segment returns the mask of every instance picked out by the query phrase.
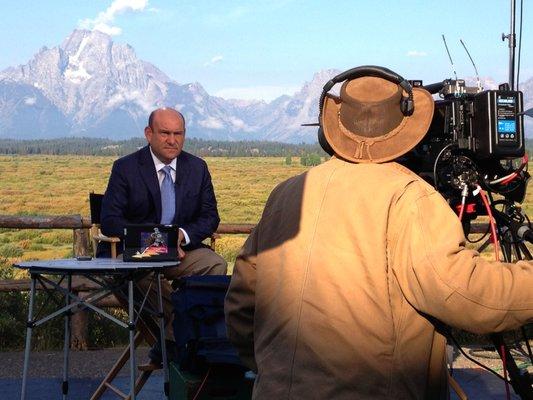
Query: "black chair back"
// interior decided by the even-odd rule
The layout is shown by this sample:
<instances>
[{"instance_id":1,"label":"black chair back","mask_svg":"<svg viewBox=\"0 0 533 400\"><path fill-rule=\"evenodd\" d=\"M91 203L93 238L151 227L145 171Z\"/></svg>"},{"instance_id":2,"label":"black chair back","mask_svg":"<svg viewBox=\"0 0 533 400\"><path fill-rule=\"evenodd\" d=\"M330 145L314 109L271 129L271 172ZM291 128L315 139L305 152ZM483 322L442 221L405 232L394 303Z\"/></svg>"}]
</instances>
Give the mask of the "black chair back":
<instances>
[{"instance_id":1,"label":"black chair back","mask_svg":"<svg viewBox=\"0 0 533 400\"><path fill-rule=\"evenodd\" d=\"M102 202L104 195L91 192L90 194L89 192L90 212L91 224L100 224L100 218L101 214Z\"/></svg>"}]
</instances>

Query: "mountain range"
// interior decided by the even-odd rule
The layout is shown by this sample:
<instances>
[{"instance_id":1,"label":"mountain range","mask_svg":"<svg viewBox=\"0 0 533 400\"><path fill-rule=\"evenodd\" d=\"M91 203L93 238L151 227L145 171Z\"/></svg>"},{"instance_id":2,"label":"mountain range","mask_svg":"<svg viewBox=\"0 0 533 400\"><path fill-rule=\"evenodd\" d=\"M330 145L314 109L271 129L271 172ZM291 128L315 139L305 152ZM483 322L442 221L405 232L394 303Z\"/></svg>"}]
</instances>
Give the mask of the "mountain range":
<instances>
[{"instance_id":1,"label":"mountain range","mask_svg":"<svg viewBox=\"0 0 533 400\"><path fill-rule=\"evenodd\" d=\"M152 64L139 59L130 45L114 42L107 34L97 31L75 30L58 46L40 49L27 64L8 68L0 72L0 138L40 139L76 136L121 139L141 136L149 112L157 107L170 106L177 108L186 116L188 136L221 140L267 140L297 143L316 141L316 127L301 127L302 123L317 122L318 100L324 83L340 72L332 69L318 72L292 96L282 96L270 102L225 99L209 95L200 83L178 83ZM533 77L520 85L524 95L526 108L533 107ZM482 83L486 89L495 88L494 82L487 78ZM533 136L533 124L527 122L528 129Z\"/></svg>"}]
</instances>

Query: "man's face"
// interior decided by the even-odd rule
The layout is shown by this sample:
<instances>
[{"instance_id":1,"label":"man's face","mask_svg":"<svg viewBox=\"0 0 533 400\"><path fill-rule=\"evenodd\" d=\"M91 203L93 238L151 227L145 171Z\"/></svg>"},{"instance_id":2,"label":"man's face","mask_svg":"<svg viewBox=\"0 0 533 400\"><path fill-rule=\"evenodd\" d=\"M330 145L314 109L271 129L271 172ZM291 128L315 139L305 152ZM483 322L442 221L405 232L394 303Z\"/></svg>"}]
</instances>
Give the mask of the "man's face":
<instances>
[{"instance_id":1,"label":"man's face","mask_svg":"<svg viewBox=\"0 0 533 400\"><path fill-rule=\"evenodd\" d=\"M152 127L148 126L145 129L145 136L153 152L159 160L166 164L168 164L181 153L183 147L185 136L185 128L183 119L175 110L167 109L157 111L154 115L152 123Z\"/></svg>"}]
</instances>

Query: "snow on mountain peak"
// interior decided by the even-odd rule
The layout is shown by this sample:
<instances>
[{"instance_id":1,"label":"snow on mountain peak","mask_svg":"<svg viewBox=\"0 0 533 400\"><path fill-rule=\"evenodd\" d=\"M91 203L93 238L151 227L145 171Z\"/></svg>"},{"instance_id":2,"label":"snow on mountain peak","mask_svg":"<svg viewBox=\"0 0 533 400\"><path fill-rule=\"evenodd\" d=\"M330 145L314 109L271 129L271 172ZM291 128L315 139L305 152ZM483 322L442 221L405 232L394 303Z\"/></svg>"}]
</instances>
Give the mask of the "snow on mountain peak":
<instances>
[{"instance_id":1,"label":"snow on mountain peak","mask_svg":"<svg viewBox=\"0 0 533 400\"><path fill-rule=\"evenodd\" d=\"M52 48L43 47L24 65L8 68L0 72L0 137L19 137L15 128L20 126L27 138L78 136L124 138L141 135L150 111L163 106L174 106L186 115L188 136L216 139L257 139L295 142L316 140L316 129L300 126L304 123L316 122L318 117L318 101L324 84L341 71L331 69L320 70L292 96L282 96L270 102L250 100L229 100L209 95L199 82L179 84L149 62L140 60L132 47L127 44L113 42L111 36L96 30L76 29L60 45ZM531 102L533 86L531 78L523 87L525 103ZM482 78L482 84L487 89L497 85L488 78ZM339 84L331 91L336 94Z\"/></svg>"}]
</instances>

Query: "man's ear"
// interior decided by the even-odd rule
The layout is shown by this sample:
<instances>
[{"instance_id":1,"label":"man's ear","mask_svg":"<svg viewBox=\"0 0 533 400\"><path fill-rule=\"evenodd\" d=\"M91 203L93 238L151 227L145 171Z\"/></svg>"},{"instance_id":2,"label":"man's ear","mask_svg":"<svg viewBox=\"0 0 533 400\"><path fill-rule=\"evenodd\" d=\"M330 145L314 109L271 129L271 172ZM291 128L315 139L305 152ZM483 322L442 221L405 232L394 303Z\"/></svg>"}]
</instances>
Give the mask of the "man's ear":
<instances>
[{"instance_id":1,"label":"man's ear","mask_svg":"<svg viewBox=\"0 0 533 400\"><path fill-rule=\"evenodd\" d=\"M151 141L151 140L153 133L152 128L151 130L150 126L146 126L144 130L145 137L149 144Z\"/></svg>"}]
</instances>

